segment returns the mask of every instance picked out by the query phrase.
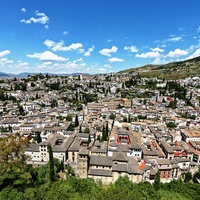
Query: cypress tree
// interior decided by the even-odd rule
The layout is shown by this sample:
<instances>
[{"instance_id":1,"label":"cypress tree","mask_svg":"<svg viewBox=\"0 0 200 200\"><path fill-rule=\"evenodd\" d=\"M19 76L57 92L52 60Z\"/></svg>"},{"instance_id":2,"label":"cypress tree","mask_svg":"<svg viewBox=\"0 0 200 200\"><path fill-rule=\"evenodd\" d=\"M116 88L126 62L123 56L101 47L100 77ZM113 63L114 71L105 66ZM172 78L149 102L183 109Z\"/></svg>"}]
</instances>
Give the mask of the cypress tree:
<instances>
[{"instance_id":1,"label":"cypress tree","mask_svg":"<svg viewBox=\"0 0 200 200\"><path fill-rule=\"evenodd\" d=\"M89 86L90 90L92 88L92 84L90 79Z\"/></svg>"},{"instance_id":2,"label":"cypress tree","mask_svg":"<svg viewBox=\"0 0 200 200\"><path fill-rule=\"evenodd\" d=\"M63 173L64 169L64 156L63 159L61 161L60 165L60 169Z\"/></svg>"},{"instance_id":3,"label":"cypress tree","mask_svg":"<svg viewBox=\"0 0 200 200\"><path fill-rule=\"evenodd\" d=\"M128 122L131 123L131 118L129 114L128 117Z\"/></svg>"},{"instance_id":4,"label":"cypress tree","mask_svg":"<svg viewBox=\"0 0 200 200\"><path fill-rule=\"evenodd\" d=\"M158 170L156 174L155 179L153 185L153 186L155 190L159 190L161 186L160 179L160 171Z\"/></svg>"},{"instance_id":5,"label":"cypress tree","mask_svg":"<svg viewBox=\"0 0 200 200\"><path fill-rule=\"evenodd\" d=\"M87 144L89 147L89 145L91 141L91 138L89 133L89 135Z\"/></svg>"},{"instance_id":6,"label":"cypress tree","mask_svg":"<svg viewBox=\"0 0 200 200\"><path fill-rule=\"evenodd\" d=\"M82 133L82 126L80 124L79 129L79 133Z\"/></svg>"},{"instance_id":7,"label":"cypress tree","mask_svg":"<svg viewBox=\"0 0 200 200\"><path fill-rule=\"evenodd\" d=\"M106 132L105 130L106 134L106 140L108 140L109 133L108 122L106 124Z\"/></svg>"},{"instance_id":8,"label":"cypress tree","mask_svg":"<svg viewBox=\"0 0 200 200\"><path fill-rule=\"evenodd\" d=\"M37 132L37 137L36 135L37 139L37 143L38 143L42 142L42 138L41 137L40 132Z\"/></svg>"},{"instance_id":9,"label":"cypress tree","mask_svg":"<svg viewBox=\"0 0 200 200\"><path fill-rule=\"evenodd\" d=\"M76 114L75 123L75 127L78 127L79 125L78 116Z\"/></svg>"},{"instance_id":10,"label":"cypress tree","mask_svg":"<svg viewBox=\"0 0 200 200\"><path fill-rule=\"evenodd\" d=\"M54 181L55 177L54 166L54 162L52 149L51 144L48 144L47 149L48 149L49 157L49 164L48 162L49 166L49 175L50 181Z\"/></svg>"},{"instance_id":11,"label":"cypress tree","mask_svg":"<svg viewBox=\"0 0 200 200\"><path fill-rule=\"evenodd\" d=\"M103 124L102 134L101 141L107 141L108 137L107 135L105 126Z\"/></svg>"}]
</instances>

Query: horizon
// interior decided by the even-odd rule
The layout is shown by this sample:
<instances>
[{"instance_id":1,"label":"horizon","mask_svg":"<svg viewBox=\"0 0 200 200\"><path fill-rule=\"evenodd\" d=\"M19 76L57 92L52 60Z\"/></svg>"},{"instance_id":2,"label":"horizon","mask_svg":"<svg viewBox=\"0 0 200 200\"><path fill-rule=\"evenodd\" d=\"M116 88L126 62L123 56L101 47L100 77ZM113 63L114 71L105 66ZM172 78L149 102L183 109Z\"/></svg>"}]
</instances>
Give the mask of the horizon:
<instances>
[{"instance_id":1,"label":"horizon","mask_svg":"<svg viewBox=\"0 0 200 200\"><path fill-rule=\"evenodd\" d=\"M199 11L200 3L198 0L186 1L188 0L176 1L162 1L154 0L153 3L146 0L108 1L88 0L84 1L78 0L57 1L51 0L44 0L40 2L21 0L23 1L8 0L2 2L2 10L0 14L0 39L0 72L16 74L23 73L42 73L63 74L84 73L93 74L117 72L127 69L140 67L150 64L166 64L172 62L181 61L200 56L200 15Z\"/></svg>"},{"instance_id":2,"label":"horizon","mask_svg":"<svg viewBox=\"0 0 200 200\"><path fill-rule=\"evenodd\" d=\"M52 75L59 75L57 76L62 75L60 76L65 75L69 76L71 75L78 74L89 75L91 76L103 74L105 75L111 73L119 73L127 70L136 69L142 68L150 65L155 66L160 66L167 65L171 63L186 62L197 58L200 57L199 55L198 57L190 58L186 60L177 61L173 61L169 63L159 64L148 64L148 63L142 66L137 67L133 68L129 68L123 69L119 71L115 72L107 72L103 73L101 72L97 73L81 72L75 72L71 73L63 72L65 73L60 72L62 73L50 72L31 72L25 71L18 73L13 73L0 71L0 73L4 73L8 75L14 75L16 76L22 74L27 74L31 76L33 76L30 74L40 74L40 73L44 75L47 74L51 76ZM4 76L0 76L1 77L2 77Z\"/></svg>"}]
</instances>

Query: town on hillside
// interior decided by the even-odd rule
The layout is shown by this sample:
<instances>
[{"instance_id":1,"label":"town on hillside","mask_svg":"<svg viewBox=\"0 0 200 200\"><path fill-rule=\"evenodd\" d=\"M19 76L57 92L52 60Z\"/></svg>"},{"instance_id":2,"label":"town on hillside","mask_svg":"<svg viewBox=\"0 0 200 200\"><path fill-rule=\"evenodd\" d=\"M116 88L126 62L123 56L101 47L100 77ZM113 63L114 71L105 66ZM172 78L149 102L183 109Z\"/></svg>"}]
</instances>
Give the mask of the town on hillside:
<instances>
[{"instance_id":1,"label":"town on hillside","mask_svg":"<svg viewBox=\"0 0 200 200\"><path fill-rule=\"evenodd\" d=\"M111 74L62 76L37 74L23 78L1 78L0 83L0 136L4 137L9 134L19 133L21 136L29 138L29 144L24 153L29 156L27 162L35 166L45 165L49 160L48 148L49 143L52 148L53 156L74 170L75 175L80 178L91 178L105 185L113 183L121 176L127 176L135 183L146 181L153 183L156 175L159 170L161 183L169 182L174 179L184 179L185 174L189 172L194 175L198 169L200 161L200 77L192 77L176 80L141 77L139 73L109 73Z\"/></svg>"}]
</instances>

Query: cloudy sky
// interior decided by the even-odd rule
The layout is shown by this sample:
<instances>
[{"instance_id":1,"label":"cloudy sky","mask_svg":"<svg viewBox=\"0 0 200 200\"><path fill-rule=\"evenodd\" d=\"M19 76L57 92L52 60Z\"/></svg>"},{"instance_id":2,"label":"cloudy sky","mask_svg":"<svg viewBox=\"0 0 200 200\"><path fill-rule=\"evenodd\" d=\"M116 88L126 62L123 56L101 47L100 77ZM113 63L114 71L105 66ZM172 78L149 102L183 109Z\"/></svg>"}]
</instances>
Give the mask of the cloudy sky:
<instances>
[{"instance_id":1,"label":"cloudy sky","mask_svg":"<svg viewBox=\"0 0 200 200\"><path fill-rule=\"evenodd\" d=\"M0 16L0 71L14 73L26 72L71 73L78 72L93 73L101 73L116 72L124 69L138 67L148 64L162 64L174 61L178 61L200 56L200 0L104 0L0 0L1 9Z\"/></svg>"}]
</instances>

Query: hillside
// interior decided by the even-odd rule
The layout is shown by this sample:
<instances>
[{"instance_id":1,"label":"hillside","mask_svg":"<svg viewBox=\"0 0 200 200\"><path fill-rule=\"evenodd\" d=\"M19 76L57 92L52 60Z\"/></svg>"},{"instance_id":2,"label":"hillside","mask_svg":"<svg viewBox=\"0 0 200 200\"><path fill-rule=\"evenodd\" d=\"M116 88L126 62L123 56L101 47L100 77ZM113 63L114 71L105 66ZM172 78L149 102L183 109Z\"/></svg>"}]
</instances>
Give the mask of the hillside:
<instances>
[{"instance_id":1,"label":"hillside","mask_svg":"<svg viewBox=\"0 0 200 200\"><path fill-rule=\"evenodd\" d=\"M194 76L200 76L200 57L197 57L195 58L183 61L178 62L174 62L162 65L147 65L137 68L133 68L121 71L119 72L122 73L126 73L139 72L141 76L150 77L156 77L168 79L177 79L189 77Z\"/></svg>"}]
</instances>

